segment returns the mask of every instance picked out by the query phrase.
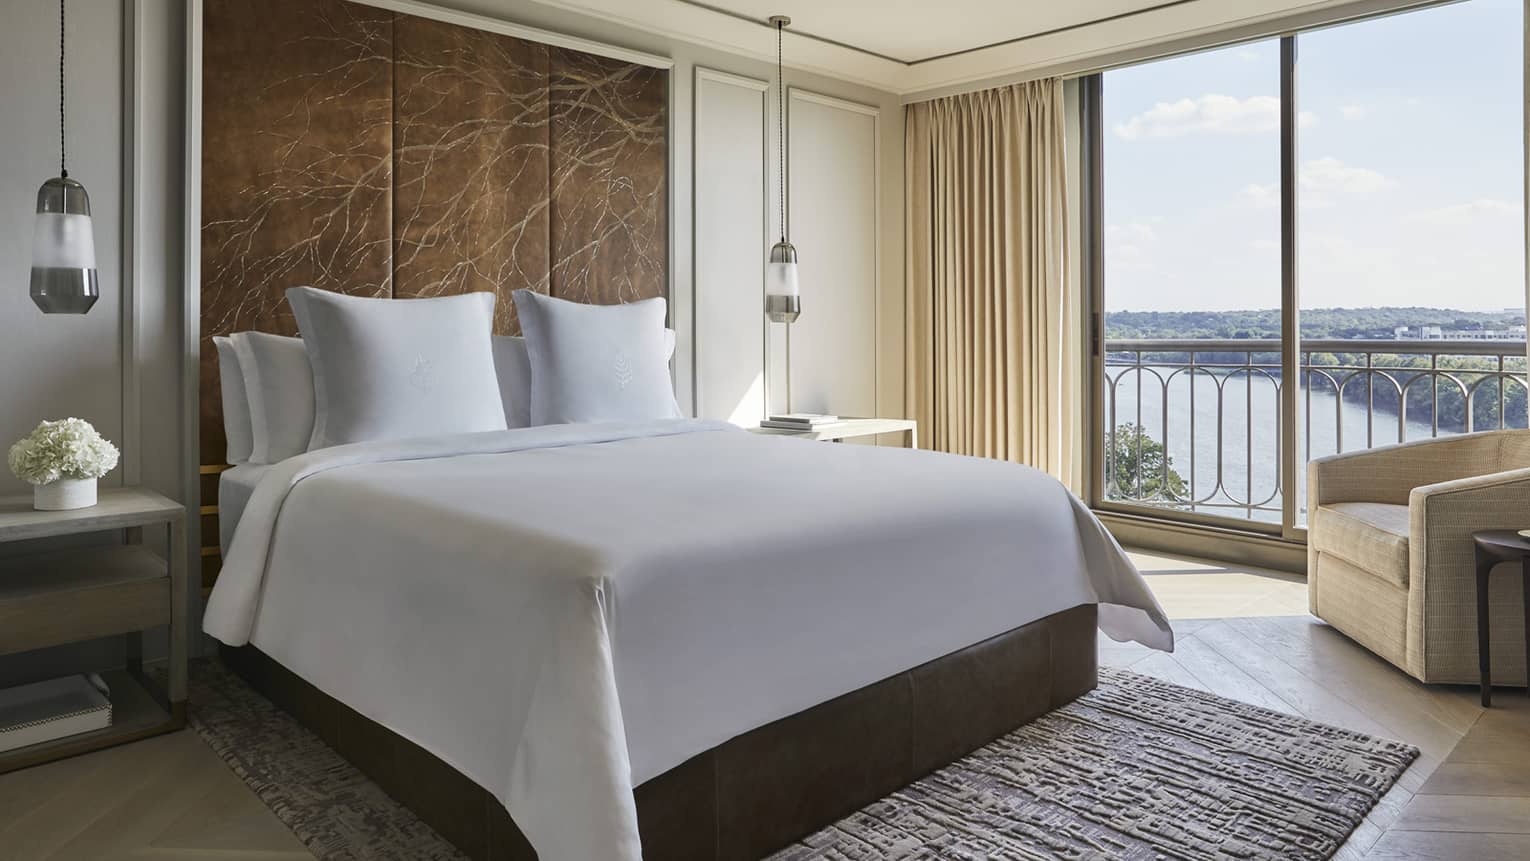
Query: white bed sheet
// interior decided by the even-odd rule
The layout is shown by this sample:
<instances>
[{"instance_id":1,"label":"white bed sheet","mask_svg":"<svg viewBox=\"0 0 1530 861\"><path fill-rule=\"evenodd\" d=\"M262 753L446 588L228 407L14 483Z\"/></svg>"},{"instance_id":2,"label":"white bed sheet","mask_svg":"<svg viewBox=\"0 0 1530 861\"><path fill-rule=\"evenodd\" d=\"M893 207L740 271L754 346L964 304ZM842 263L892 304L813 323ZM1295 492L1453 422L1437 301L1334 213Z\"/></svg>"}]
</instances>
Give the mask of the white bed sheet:
<instances>
[{"instance_id":1,"label":"white bed sheet","mask_svg":"<svg viewBox=\"0 0 1530 861\"><path fill-rule=\"evenodd\" d=\"M328 449L290 459L267 474L247 508L205 616L206 631L231 645L249 641L332 696L427 748L500 798L544 859L640 858L631 788L730 737L1036 619L1085 603L1100 603L1101 626L1114 637L1172 649L1172 631L1143 580L1096 519L1054 480L1024 467L973 458L757 436L709 422L667 422L638 425L570 425Z\"/></svg>"},{"instance_id":2,"label":"white bed sheet","mask_svg":"<svg viewBox=\"0 0 1530 861\"><path fill-rule=\"evenodd\" d=\"M249 500L261 478L273 465L247 463L234 466L220 473L218 493L220 554L226 558L229 552L235 529Z\"/></svg>"}]
</instances>

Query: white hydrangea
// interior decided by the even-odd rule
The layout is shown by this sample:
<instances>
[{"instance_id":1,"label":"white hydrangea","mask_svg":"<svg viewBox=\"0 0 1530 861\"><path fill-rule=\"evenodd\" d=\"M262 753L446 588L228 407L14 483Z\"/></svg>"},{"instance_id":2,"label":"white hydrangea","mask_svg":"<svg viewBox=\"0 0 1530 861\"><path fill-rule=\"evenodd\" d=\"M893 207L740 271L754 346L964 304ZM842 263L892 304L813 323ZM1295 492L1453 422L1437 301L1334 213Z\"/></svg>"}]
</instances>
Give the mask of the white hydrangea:
<instances>
[{"instance_id":1,"label":"white hydrangea","mask_svg":"<svg viewBox=\"0 0 1530 861\"><path fill-rule=\"evenodd\" d=\"M8 452L8 464L12 472L20 479L34 485L46 484L62 479L91 479L100 478L117 466L120 451L85 421L77 418L67 418L59 421L43 421L30 434L13 445Z\"/></svg>"}]
</instances>

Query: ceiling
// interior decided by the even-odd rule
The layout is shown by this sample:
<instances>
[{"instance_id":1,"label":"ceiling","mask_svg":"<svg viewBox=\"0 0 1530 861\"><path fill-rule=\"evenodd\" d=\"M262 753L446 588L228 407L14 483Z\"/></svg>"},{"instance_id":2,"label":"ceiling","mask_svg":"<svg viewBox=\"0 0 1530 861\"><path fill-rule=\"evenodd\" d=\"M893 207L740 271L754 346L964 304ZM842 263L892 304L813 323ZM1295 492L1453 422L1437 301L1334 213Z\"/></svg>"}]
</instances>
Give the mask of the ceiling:
<instances>
[{"instance_id":1,"label":"ceiling","mask_svg":"<svg viewBox=\"0 0 1530 861\"><path fill-rule=\"evenodd\" d=\"M685 0L692 4L761 21L777 13L792 17L791 29L907 64L918 63L1018 39L1087 25L1178 3L1172 0L949 0L715 0Z\"/></svg>"},{"instance_id":2,"label":"ceiling","mask_svg":"<svg viewBox=\"0 0 1530 861\"><path fill-rule=\"evenodd\" d=\"M779 13L794 19L784 35L785 64L897 94L910 101L1047 75L1076 73L1178 50L1276 34L1292 24L1307 26L1436 0L497 0L512 4L532 3L592 15L621 26L747 56L774 60L775 39L765 19Z\"/></svg>"}]
</instances>

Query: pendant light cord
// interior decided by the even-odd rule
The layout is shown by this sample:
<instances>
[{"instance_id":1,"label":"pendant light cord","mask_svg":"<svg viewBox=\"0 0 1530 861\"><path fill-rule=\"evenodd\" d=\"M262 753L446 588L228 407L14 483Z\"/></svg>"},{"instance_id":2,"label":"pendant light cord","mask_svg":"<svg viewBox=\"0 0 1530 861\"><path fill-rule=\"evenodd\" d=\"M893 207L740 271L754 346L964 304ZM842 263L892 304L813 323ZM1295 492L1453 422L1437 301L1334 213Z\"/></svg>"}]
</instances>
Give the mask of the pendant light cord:
<instances>
[{"instance_id":1,"label":"pendant light cord","mask_svg":"<svg viewBox=\"0 0 1530 861\"><path fill-rule=\"evenodd\" d=\"M59 66L59 114L61 178L68 178L66 163L65 136L65 0L60 0L60 8L59 17L60 21L59 36L60 53Z\"/></svg>"},{"instance_id":2,"label":"pendant light cord","mask_svg":"<svg viewBox=\"0 0 1530 861\"><path fill-rule=\"evenodd\" d=\"M782 36L784 23L777 21L778 41L778 174L780 202L781 242L786 242L786 200L785 171L784 128L786 120L784 109L784 76L782 62Z\"/></svg>"}]
</instances>

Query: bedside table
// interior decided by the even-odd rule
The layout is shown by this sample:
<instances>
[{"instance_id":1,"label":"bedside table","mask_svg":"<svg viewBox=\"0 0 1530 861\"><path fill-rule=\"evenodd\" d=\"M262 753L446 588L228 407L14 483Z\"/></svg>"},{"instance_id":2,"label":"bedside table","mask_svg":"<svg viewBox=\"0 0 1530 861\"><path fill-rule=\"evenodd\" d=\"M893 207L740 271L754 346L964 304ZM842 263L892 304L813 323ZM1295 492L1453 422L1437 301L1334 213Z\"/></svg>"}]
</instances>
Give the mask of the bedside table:
<instances>
[{"instance_id":1,"label":"bedside table","mask_svg":"<svg viewBox=\"0 0 1530 861\"><path fill-rule=\"evenodd\" d=\"M849 438L880 435L886 433L908 433L908 448L917 448L917 422L913 420L872 418L844 418L839 421L810 430L799 430L757 427L747 428L750 432L768 435L788 436L806 439L837 442Z\"/></svg>"},{"instance_id":2,"label":"bedside table","mask_svg":"<svg viewBox=\"0 0 1530 861\"><path fill-rule=\"evenodd\" d=\"M176 730L185 725L188 647L185 512L183 506L155 492L136 488L101 489L97 506L67 511L34 511L31 496L0 498L0 543L24 540L120 530L126 543L91 546L0 558L0 655L119 635L127 637L126 668L100 673L109 686L114 718L111 727L0 753L0 773ZM142 631L159 626L169 626L168 690L163 690L142 671ZM144 527L163 527L167 530L169 561L141 545Z\"/></svg>"}]
</instances>

